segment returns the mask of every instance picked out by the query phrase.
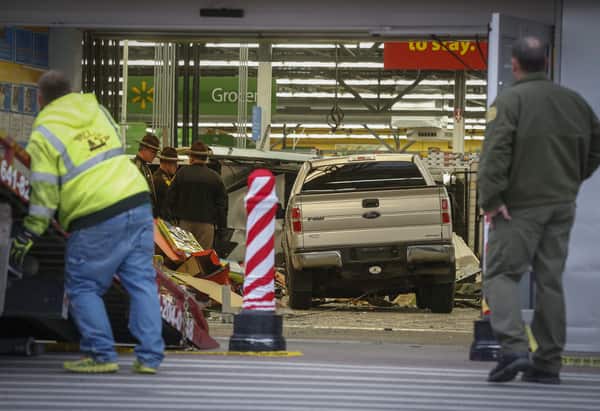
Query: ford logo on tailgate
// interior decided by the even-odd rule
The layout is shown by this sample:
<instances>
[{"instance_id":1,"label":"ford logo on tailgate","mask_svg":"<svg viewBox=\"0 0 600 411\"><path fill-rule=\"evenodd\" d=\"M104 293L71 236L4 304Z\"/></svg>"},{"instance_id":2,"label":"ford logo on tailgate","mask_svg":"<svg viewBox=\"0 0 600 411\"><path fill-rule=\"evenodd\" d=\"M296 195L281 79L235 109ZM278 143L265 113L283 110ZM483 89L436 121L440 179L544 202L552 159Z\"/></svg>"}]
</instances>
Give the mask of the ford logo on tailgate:
<instances>
[{"instance_id":1,"label":"ford logo on tailgate","mask_svg":"<svg viewBox=\"0 0 600 411\"><path fill-rule=\"evenodd\" d=\"M380 217L380 213L376 211L371 211L363 214L362 217L368 219L374 219Z\"/></svg>"}]
</instances>

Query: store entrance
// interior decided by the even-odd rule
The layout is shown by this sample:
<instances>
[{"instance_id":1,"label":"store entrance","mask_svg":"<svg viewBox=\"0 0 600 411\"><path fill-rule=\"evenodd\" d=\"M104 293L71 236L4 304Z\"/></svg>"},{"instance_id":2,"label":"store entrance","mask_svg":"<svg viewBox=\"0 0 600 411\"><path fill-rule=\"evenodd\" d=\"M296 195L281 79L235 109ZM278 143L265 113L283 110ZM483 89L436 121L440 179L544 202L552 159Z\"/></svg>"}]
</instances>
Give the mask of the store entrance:
<instances>
[{"instance_id":1,"label":"store entrance","mask_svg":"<svg viewBox=\"0 0 600 411\"><path fill-rule=\"evenodd\" d=\"M440 36L392 37L373 40L323 37L320 41L291 37L269 39L213 38L203 37L173 40L162 35L141 38L134 35L109 36L103 33L90 32L85 35L83 78L84 90L94 92L120 122L128 153L134 154L138 147L137 142L145 132L153 132L162 139L163 146L186 147L196 140L204 140L218 155L226 148L256 150L262 155L267 152L276 157L283 153L303 155L294 161L300 162L317 155L337 155L380 152L411 152L423 157L440 184L451 175L456 230L469 246L479 251L480 241L472 165L477 160L485 128L488 39L483 36L458 37ZM221 161L221 171L233 187L242 184L245 174L229 161ZM288 194L295 175L285 177L283 195Z\"/></svg>"},{"instance_id":2,"label":"store entrance","mask_svg":"<svg viewBox=\"0 0 600 411\"><path fill-rule=\"evenodd\" d=\"M296 38L253 40L234 38L202 38L166 42L164 37L140 40L131 35L107 38L99 33L87 33L84 45L84 90L95 92L120 122L128 125L126 134L128 145L137 139L141 129L151 128L172 146L188 146L192 140L201 139L213 145L305 152L313 150L328 154L368 151L414 151L426 156L431 147L441 151L478 152L485 126L487 37L461 38L440 37L394 38L377 41L338 39L310 40ZM455 122L458 117L462 139L456 139ZM261 107L260 118L253 112L255 106Z\"/></svg>"}]
</instances>

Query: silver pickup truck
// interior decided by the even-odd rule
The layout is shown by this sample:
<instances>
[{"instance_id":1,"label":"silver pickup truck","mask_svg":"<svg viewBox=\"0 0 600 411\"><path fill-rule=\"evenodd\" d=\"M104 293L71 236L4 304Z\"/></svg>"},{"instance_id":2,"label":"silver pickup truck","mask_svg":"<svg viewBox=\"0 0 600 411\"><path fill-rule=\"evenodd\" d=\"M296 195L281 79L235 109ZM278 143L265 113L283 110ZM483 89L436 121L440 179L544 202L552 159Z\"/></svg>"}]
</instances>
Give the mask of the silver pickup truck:
<instances>
[{"instance_id":1,"label":"silver pickup truck","mask_svg":"<svg viewBox=\"0 0 600 411\"><path fill-rule=\"evenodd\" d=\"M455 257L452 239L452 222L449 198L445 187L436 184L418 156L407 154L377 154L341 157L308 161L302 167L295 181L285 213L284 233L282 238L287 272L287 283L290 307L298 309L309 309L313 297L356 297L367 294L388 295L415 292L417 296L417 305L437 313L450 313L453 307L455 274Z\"/></svg>"}]
</instances>

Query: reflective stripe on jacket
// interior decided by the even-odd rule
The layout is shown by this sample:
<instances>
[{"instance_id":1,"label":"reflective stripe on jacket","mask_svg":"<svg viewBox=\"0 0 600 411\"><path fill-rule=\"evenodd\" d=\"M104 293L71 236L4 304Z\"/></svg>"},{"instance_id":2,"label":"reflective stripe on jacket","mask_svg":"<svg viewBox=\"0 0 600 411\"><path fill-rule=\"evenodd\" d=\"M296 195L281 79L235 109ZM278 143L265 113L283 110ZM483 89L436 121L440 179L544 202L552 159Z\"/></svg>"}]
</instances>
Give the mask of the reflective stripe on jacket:
<instances>
[{"instance_id":1,"label":"reflective stripe on jacket","mask_svg":"<svg viewBox=\"0 0 600 411\"><path fill-rule=\"evenodd\" d=\"M42 110L36 119L31 137L26 150L31 157L31 191L29 215L25 220L25 227L32 232L39 235L45 231L52 217L58 211L59 222L67 230L73 221L100 211L134 195L148 191L148 185L124 153L118 131L118 127L108 112L97 101L93 94L71 93L52 102Z\"/></svg>"}]
</instances>

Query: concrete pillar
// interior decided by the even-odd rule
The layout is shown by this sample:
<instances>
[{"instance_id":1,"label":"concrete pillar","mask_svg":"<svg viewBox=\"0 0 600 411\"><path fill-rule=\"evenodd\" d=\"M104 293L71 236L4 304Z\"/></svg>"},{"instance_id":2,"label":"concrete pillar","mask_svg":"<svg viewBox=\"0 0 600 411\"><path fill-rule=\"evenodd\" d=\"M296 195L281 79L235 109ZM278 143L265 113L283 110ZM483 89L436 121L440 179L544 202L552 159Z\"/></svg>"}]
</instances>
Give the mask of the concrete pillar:
<instances>
[{"instance_id":1,"label":"concrete pillar","mask_svg":"<svg viewBox=\"0 0 600 411\"><path fill-rule=\"evenodd\" d=\"M455 74L455 81L454 88L455 92L454 107L454 118L453 141L453 153L464 153L465 122L464 116L465 108L466 80L466 76L464 71L457 71Z\"/></svg>"},{"instance_id":2,"label":"concrete pillar","mask_svg":"<svg viewBox=\"0 0 600 411\"><path fill-rule=\"evenodd\" d=\"M600 171L596 171L583 185L578 195L576 219L572 229L568 255L564 275L565 298L567 309L567 351L600 352L600 312L596 303L600 286L600 260L597 249L598 234L597 228L600 224L600 213L598 207L600 200ZM597 115L600 115L600 91L597 76L591 68L600 65L600 44L597 40L600 35L600 27L597 23L600 18L600 9L597 3L590 0L569 0L564 2L561 15L562 21L556 25L562 29L560 34L561 64L560 83L580 93L588 102Z\"/></svg>"},{"instance_id":3,"label":"concrete pillar","mask_svg":"<svg viewBox=\"0 0 600 411\"><path fill-rule=\"evenodd\" d=\"M83 50L82 45L83 37L83 33L80 29L64 28L49 28L49 69L62 71L70 81L73 91L80 91L82 86L82 66Z\"/></svg>"},{"instance_id":4,"label":"concrete pillar","mask_svg":"<svg viewBox=\"0 0 600 411\"><path fill-rule=\"evenodd\" d=\"M272 88L272 65L271 61L272 57L272 47L270 42L261 41L259 45L258 56L259 65L258 67L257 90L257 104L261 109L261 121L260 138L262 139L268 126L270 125L272 113L271 114ZM262 143L265 150L270 150L270 139L268 138Z\"/></svg>"}]
</instances>

